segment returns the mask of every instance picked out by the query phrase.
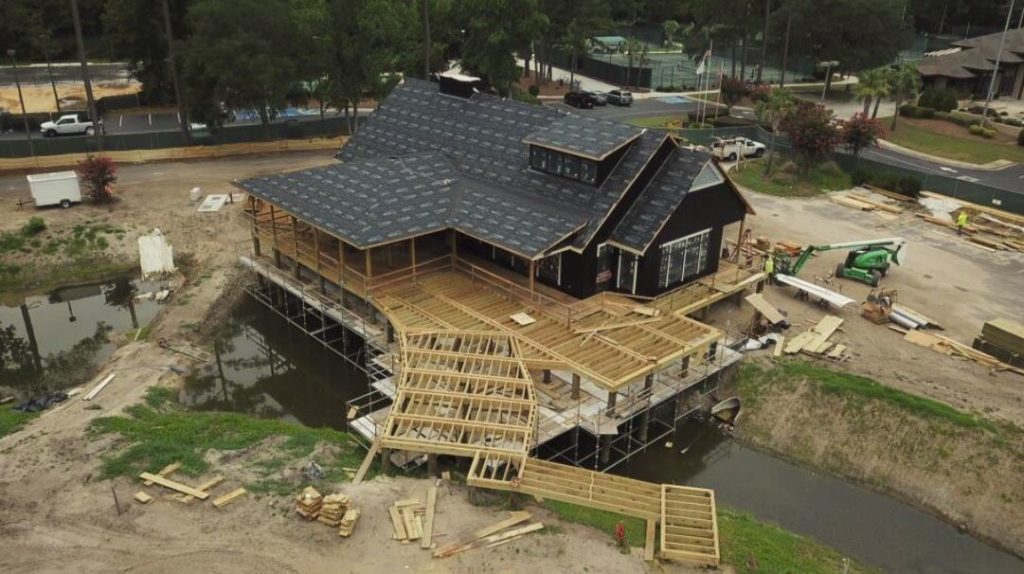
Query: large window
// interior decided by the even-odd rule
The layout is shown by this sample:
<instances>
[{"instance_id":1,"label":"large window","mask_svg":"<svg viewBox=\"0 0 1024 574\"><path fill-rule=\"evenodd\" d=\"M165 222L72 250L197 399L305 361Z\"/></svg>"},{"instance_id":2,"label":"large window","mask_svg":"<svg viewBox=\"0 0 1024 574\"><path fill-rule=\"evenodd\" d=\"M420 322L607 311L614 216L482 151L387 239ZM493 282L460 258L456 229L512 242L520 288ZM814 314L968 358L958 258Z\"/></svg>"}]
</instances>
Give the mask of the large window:
<instances>
[{"instance_id":1,"label":"large window","mask_svg":"<svg viewBox=\"0 0 1024 574\"><path fill-rule=\"evenodd\" d=\"M597 178L597 166L595 161L534 145L530 145L530 166L534 169L595 185Z\"/></svg>"},{"instance_id":2,"label":"large window","mask_svg":"<svg viewBox=\"0 0 1024 574\"><path fill-rule=\"evenodd\" d=\"M690 235L661 245L658 287L663 288L699 275L708 269L709 260L710 238L711 228Z\"/></svg>"},{"instance_id":3,"label":"large window","mask_svg":"<svg viewBox=\"0 0 1024 574\"><path fill-rule=\"evenodd\" d=\"M617 280L616 289L624 290L635 294L636 288L637 258L635 254L620 250L618 259Z\"/></svg>"}]
</instances>

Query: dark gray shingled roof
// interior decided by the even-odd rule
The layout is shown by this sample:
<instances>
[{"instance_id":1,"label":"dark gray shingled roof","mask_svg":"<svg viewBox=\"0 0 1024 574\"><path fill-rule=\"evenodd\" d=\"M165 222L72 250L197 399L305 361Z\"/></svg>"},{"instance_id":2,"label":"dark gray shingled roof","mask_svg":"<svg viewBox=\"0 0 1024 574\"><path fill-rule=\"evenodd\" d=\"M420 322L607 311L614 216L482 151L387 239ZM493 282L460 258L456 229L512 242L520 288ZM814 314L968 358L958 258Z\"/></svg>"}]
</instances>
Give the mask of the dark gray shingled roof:
<instances>
[{"instance_id":1,"label":"dark gray shingled roof","mask_svg":"<svg viewBox=\"0 0 1024 574\"><path fill-rule=\"evenodd\" d=\"M711 158L709 154L681 148L672 151L670 155L652 181L637 199L611 234L610 239L618 244L634 249L642 253L656 237L669 217L675 212L693 185L694 181Z\"/></svg>"},{"instance_id":2,"label":"dark gray shingled roof","mask_svg":"<svg viewBox=\"0 0 1024 574\"><path fill-rule=\"evenodd\" d=\"M526 136L524 143L536 144L568 152L597 160L601 160L639 136L644 130L625 124L571 115L567 115Z\"/></svg>"},{"instance_id":3,"label":"dark gray shingled roof","mask_svg":"<svg viewBox=\"0 0 1024 574\"><path fill-rule=\"evenodd\" d=\"M324 228L361 248L451 227L528 257L538 257L558 244L583 249L663 140L664 134L569 115L555 109L478 94L468 99L439 93L437 84L408 78L389 95L371 117L338 153L343 164L241 181L240 187ZM529 169L526 137L547 133L556 123L578 134L580 142L572 144L596 153L628 146L600 187ZM688 189L690 180L677 184Z\"/></svg>"}]
</instances>

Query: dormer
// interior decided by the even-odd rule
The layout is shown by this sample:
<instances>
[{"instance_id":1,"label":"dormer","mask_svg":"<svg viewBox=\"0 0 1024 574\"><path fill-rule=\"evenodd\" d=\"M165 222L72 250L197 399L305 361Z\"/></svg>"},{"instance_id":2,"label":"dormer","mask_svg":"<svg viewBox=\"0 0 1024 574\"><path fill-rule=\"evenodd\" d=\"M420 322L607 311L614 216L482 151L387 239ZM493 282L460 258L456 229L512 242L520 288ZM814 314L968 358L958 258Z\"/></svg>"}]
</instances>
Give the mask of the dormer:
<instances>
[{"instance_id":1,"label":"dormer","mask_svg":"<svg viewBox=\"0 0 1024 574\"><path fill-rule=\"evenodd\" d=\"M627 147L642 134L644 130L631 126L572 115L567 115L528 135L522 141L529 146L529 165L531 169L564 177L599 187Z\"/></svg>"},{"instance_id":2,"label":"dormer","mask_svg":"<svg viewBox=\"0 0 1024 574\"><path fill-rule=\"evenodd\" d=\"M446 71L438 75L440 93L465 98L469 98L481 88L482 82L480 78L450 71Z\"/></svg>"}]
</instances>

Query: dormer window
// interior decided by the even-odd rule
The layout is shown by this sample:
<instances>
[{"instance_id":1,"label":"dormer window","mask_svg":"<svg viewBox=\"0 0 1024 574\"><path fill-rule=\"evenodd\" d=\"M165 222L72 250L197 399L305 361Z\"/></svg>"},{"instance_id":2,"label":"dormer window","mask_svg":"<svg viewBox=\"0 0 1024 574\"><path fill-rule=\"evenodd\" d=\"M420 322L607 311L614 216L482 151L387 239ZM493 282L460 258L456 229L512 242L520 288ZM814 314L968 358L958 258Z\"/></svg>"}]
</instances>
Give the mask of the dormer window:
<instances>
[{"instance_id":1,"label":"dormer window","mask_svg":"<svg viewBox=\"0 0 1024 574\"><path fill-rule=\"evenodd\" d=\"M533 169L579 181L593 185L597 183L597 162L593 160L584 158L535 145L530 145L530 165Z\"/></svg>"}]
</instances>

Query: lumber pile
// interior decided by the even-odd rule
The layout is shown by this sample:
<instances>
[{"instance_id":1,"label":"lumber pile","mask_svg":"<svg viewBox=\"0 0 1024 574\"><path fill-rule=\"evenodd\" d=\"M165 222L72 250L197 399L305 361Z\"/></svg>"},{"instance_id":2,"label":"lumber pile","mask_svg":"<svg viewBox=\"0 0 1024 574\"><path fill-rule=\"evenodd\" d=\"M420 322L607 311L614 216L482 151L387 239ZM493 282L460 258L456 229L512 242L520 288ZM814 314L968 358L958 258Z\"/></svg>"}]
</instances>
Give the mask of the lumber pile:
<instances>
[{"instance_id":1,"label":"lumber pile","mask_svg":"<svg viewBox=\"0 0 1024 574\"><path fill-rule=\"evenodd\" d=\"M808 330L801 333L792 338L787 340L783 348L783 352L788 355L792 355L802 352L814 356L824 357L832 360L841 361L847 357L846 353L847 347L843 345L835 345L830 339L843 323L843 319L829 314Z\"/></svg>"},{"instance_id":2,"label":"lumber pile","mask_svg":"<svg viewBox=\"0 0 1024 574\"><path fill-rule=\"evenodd\" d=\"M158 486L174 491L175 495L168 497L179 502L190 503L196 499L205 500L210 496L212 490L224 481L224 476L218 475L196 486L192 486L169 477L182 466L179 461L166 466L156 474L145 472L141 473L139 477L147 487ZM248 492L243 488L236 489L212 500L212 505L218 509L239 499ZM149 504L155 498L144 491L140 491L133 496L136 501L142 504Z\"/></svg>"},{"instance_id":3,"label":"lumber pile","mask_svg":"<svg viewBox=\"0 0 1024 574\"><path fill-rule=\"evenodd\" d=\"M987 368L992 372L1008 371L1024 376L1024 369L1001 361L996 357L942 335L928 333L918 330L909 330L904 337L905 341L927 348L954 358L973 361Z\"/></svg>"},{"instance_id":4,"label":"lumber pile","mask_svg":"<svg viewBox=\"0 0 1024 574\"><path fill-rule=\"evenodd\" d=\"M317 521L323 524L333 527L337 527L341 524L350 501L348 496L344 494L338 493L324 496L317 517Z\"/></svg>"},{"instance_id":5,"label":"lumber pile","mask_svg":"<svg viewBox=\"0 0 1024 574\"><path fill-rule=\"evenodd\" d=\"M1024 367L1024 325L1004 318L1000 318L984 322L980 335L974 339L972 347L977 350L991 355L1008 364L1018 367Z\"/></svg>"},{"instance_id":6,"label":"lumber pile","mask_svg":"<svg viewBox=\"0 0 1024 574\"><path fill-rule=\"evenodd\" d=\"M317 520L323 503L323 495L312 486L307 486L300 494L296 496L296 502L295 506L297 514L308 520Z\"/></svg>"},{"instance_id":7,"label":"lumber pile","mask_svg":"<svg viewBox=\"0 0 1024 574\"><path fill-rule=\"evenodd\" d=\"M521 526L531 518L531 513L523 511L518 512L510 512L508 518L492 525L478 530L464 537L460 540L439 548L433 554L435 558L445 558L476 548L492 548L506 544L518 539L530 533L538 531L544 528L543 523L537 522Z\"/></svg>"},{"instance_id":8,"label":"lumber pile","mask_svg":"<svg viewBox=\"0 0 1024 574\"><path fill-rule=\"evenodd\" d=\"M424 534L424 523L427 509L420 499L415 498L397 500L388 510L392 520L393 532L393 538L405 543L423 538Z\"/></svg>"},{"instance_id":9,"label":"lumber pile","mask_svg":"<svg viewBox=\"0 0 1024 574\"><path fill-rule=\"evenodd\" d=\"M916 214L923 220L956 231L955 221L961 211L967 211L969 224L965 229L965 240L993 251L1009 251L1024 252L1024 217L1013 213L983 205L963 201L959 199L955 200L963 206L946 217L935 217L923 214ZM935 198L948 199L947 196L925 191L921 195Z\"/></svg>"}]
</instances>

